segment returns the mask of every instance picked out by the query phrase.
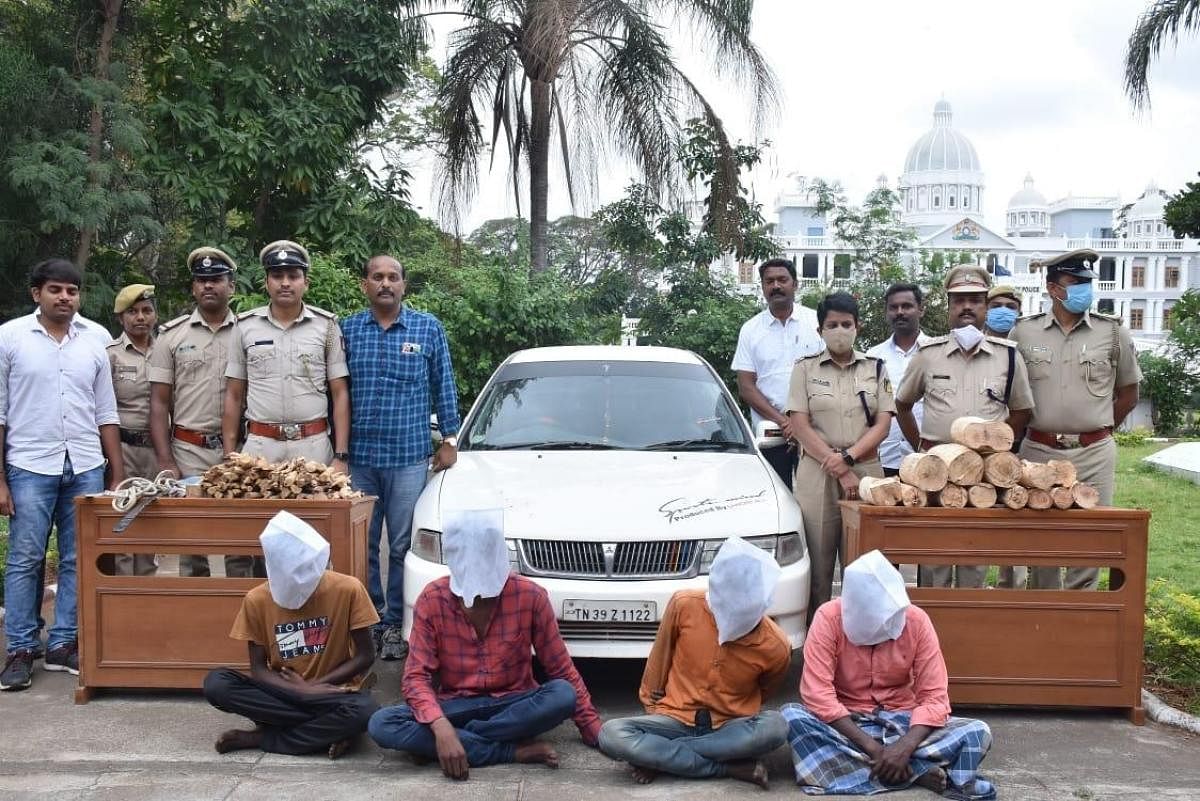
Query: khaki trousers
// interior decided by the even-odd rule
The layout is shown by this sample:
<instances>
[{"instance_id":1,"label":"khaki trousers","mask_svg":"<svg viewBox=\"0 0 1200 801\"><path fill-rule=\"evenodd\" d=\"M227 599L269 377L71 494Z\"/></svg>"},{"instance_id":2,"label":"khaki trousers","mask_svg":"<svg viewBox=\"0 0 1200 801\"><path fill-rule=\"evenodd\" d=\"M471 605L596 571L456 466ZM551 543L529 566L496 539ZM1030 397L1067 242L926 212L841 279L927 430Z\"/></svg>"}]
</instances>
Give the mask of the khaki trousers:
<instances>
[{"instance_id":1,"label":"khaki trousers","mask_svg":"<svg viewBox=\"0 0 1200 801\"><path fill-rule=\"evenodd\" d=\"M223 459L221 450L202 447L173 438L172 443L172 454L183 478L201 475L209 468L220 463ZM225 555L224 560L226 577L265 577L265 566L261 564L261 560L247 555ZM179 557L179 576L198 577L206 577L212 575L208 556L200 554L193 555L183 554Z\"/></svg>"},{"instance_id":2,"label":"khaki trousers","mask_svg":"<svg viewBox=\"0 0 1200 801\"><path fill-rule=\"evenodd\" d=\"M841 497L839 481L825 472L816 460L807 456L801 456L795 473L793 494L802 510L805 537L810 560L810 591L808 615L810 621L820 605L830 600L835 566L841 551L842 519L838 502ZM882 467L876 459L857 464L850 469L858 476L883 477Z\"/></svg>"},{"instance_id":3,"label":"khaki trousers","mask_svg":"<svg viewBox=\"0 0 1200 801\"><path fill-rule=\"evenodd\" d=\"M125 473L126 477L139 477L153 480L158 474L157 461L153 447L145 446L138 446L122 443L121 447ZM138 553L136 554L113 554L113 567L115 575L134 575L143 576L156 574L158 566L155 554Z\"/></svg>"},{"instance_id":4,"label":"khaki trousers","mask_svg":"<svg viewBox=\"0 0 1200 801\"><path fill-rule=\"evenodd\" d=\"M1115 470L1117 458L1117 444L1111 436L1085 447L1069 449L1051 448L1026 438L1021 445L1020 454L1023 459L1043 463L1053 459L1070 461L1076 468L1078 480L1092 485L1098 490L1100 506L1112 506L1115 487ZM1098 568L1067 568L1064 583L1061 567L1034 567L1030 569L1029 589L1074 589L1095 590L1098 586Z\"/></svg>"},{"instance_id":5,"label":"khaki trousers","mask_svg":"<svg viewBox=\"0 0 1200 801\"><path fill-rule=\"evenodd\" d=\"M294 440L280 440L253 434L249 435L242 450L243 453L254 456L260 456L272 462L280 462L300 457L329 465L333 459L333 449L328 432L322 432L305 438Z\"/></svg>"}]
</instances>

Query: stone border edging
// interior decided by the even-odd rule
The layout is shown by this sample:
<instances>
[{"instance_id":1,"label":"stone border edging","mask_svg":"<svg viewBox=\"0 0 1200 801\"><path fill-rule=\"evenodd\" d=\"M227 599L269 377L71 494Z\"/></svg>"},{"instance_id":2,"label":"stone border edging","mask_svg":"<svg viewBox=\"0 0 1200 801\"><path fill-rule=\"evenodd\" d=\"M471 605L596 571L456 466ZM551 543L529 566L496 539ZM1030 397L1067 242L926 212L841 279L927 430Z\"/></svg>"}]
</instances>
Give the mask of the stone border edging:
<instances>
[{"instance_id":1,"label":"stone border edging","mask_svg":"<svg viewBox=\"0 0 1200 801\"><path fill-rule=\"evenodd\" d=\"M1191 733L1200 735L1200 718L1168 705L1152 693L1143 688L1142 693L1142 699L1147 715L1153 720L1162 724L1181 728Z\"/></svg>"}]
</instances>

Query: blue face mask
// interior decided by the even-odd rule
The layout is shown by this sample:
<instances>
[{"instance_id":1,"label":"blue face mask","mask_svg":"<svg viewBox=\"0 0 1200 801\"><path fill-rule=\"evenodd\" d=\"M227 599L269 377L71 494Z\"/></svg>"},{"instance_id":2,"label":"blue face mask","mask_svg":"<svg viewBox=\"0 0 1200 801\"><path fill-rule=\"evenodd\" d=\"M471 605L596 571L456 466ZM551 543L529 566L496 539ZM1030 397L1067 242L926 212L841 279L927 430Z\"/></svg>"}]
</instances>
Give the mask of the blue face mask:
<instances>
[{"instance_id":1,"label":"blue face mask","mask_svg":"<svg viewBox=\"0 0 1200 801\"><path fill-rule=\"evenodd\" d=\"M1086 282L1065 287L1067 293L1066 298L1062 301L1065 308L1073 314L1081 314L1090 309L1093 301L1093 291L1091 282Z\"/></svg>"},{"instance_id":2,"label":"blue face mask","mask_svg":"<svg viewBox=\"0 0 1200 801\"><path fill-rule=\"evenodd\" d=\"M1017 319L1018 315L1017 311L1006 307L995 307L988 310L986 320L987 326L989 330L999 333L1007 333L1011 330Z\"/></svg>"}]
</instances>

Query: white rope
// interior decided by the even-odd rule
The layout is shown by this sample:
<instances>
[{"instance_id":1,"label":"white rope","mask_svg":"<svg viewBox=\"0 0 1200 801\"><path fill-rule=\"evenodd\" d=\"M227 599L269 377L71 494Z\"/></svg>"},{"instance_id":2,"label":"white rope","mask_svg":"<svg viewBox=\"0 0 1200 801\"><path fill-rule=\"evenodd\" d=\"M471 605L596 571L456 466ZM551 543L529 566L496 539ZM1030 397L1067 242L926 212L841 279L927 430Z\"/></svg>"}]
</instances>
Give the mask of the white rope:
<instances>
[{"instance_id":1,"label":"white rope","mask_svg":"<svg viewBox=\"0 0 1200 801\"><path fill-rule=\"evenodd\" d=\"M113 496L112 505L114 510L123 513L131 509L141 500L148 497L186 497L186 486L180 481L175 479L170 471L163 471L158 474L154 480L138 477L131 477L124 480L113 490L106 494Z\"/></svg>"}]
</instances>

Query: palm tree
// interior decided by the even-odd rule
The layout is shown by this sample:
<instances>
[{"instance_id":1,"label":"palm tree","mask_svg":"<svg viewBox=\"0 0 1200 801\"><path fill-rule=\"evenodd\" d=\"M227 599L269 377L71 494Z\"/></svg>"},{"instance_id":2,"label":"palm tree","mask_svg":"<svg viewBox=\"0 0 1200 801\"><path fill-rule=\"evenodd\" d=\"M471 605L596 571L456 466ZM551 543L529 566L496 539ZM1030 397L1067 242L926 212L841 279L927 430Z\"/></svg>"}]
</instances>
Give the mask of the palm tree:
<instances>
[{"instance_id":1,"label":"palm tree","mask_svg":"<svg viewBox=\"0 0 1200 801\"><path fill-rule=\"evenodd\" d=\"M1176 42L1181 31L1200 32L1200 0L1155 0L1142 15L1129 39L1125 63L1125 89L1136 108L1143 109L1150 106L1149 95L1148 72L1151 61L1158 55L1164 41Z\"/></svg>"},{"instance_id":2,"label":"palm tree","mask_svg":"<svg viewBox=\"0 0 1200 801\"><path fill-rule=\"evenodd\" d=\"M519 167L523 159L528 164L531 267L534 272L547 270L547 214L550 154L556 137L571 202L575 206L577 191L594 189L597 168L613 153L631 159L647 185L660 192L681 185L676 156L684 119L697 114L713 127L721 145L714 175L737 175L733 149L714 109L674 61L666 26L686 28L695 35L718 75L738 81L759 123L776 107L775 77L749 36L753 0L463 0L459 4L425 0L425 6L458 6L455 10L422 14L420 19L444 12L461 16L466 24L453 33L438 102L442 140L441 211L455 222L475 191L480 159L489 143L484 139L484 119L490 122L492 158L502 135L520 216ZM726 200L720 190L730 183L714 180L709 207L718 210Z\"/></svg>"}]
</instances>

